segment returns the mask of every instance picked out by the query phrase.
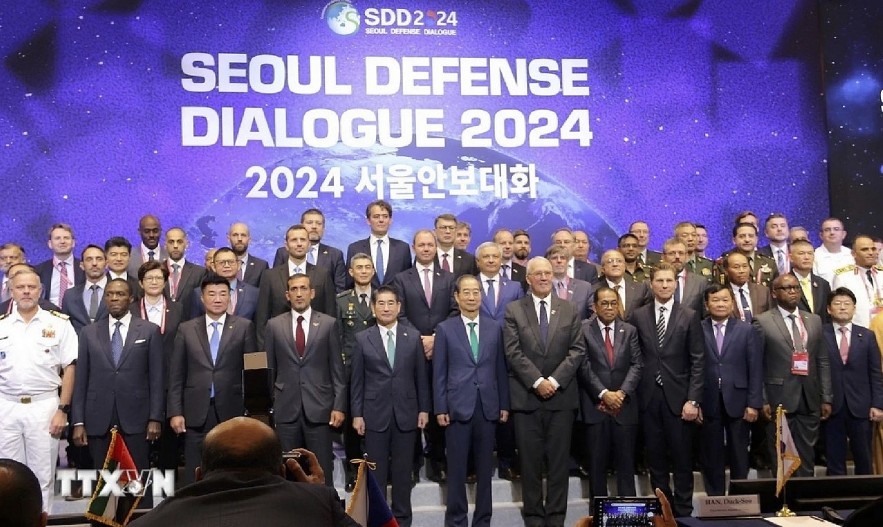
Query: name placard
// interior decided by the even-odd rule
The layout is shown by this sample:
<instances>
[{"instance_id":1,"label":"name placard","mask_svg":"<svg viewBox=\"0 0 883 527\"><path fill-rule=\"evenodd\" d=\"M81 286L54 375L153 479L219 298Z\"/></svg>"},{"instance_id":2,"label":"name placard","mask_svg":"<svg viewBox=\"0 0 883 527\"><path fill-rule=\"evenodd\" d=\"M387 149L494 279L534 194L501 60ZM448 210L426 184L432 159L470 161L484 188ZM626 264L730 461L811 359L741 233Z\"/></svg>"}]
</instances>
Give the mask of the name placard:
<instances>
[{"instance_id":1,"label":"name placard","mask_svg":"<svg viewBox=\"0 0 883 527\"><path fill-rule=\"evenodd\" d=\"M757 516L761 515L759 495L753 495L711 496L702 497L698 501L697 516L701 518L715 518L736 517Z\"/></svg>"}]
</instances>

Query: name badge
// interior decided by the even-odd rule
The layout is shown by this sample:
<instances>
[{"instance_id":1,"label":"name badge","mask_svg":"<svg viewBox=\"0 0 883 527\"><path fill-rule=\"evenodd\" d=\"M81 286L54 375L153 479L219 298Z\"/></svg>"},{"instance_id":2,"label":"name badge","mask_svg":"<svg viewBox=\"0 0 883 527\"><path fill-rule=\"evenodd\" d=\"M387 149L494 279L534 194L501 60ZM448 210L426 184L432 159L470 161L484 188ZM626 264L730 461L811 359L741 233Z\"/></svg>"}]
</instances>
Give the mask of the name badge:
<instances>
[{"instance_id":1,"label":"name badge","mask_svg":"<svg viewBox=\"0 0 883 527\"><path fill-rule=\"evenodd\" d=\"M793 351L792 356L792 362L791 373L795 375L807 376L809 363L808 354L806 351Z\"/></svg>"}]
</instances>

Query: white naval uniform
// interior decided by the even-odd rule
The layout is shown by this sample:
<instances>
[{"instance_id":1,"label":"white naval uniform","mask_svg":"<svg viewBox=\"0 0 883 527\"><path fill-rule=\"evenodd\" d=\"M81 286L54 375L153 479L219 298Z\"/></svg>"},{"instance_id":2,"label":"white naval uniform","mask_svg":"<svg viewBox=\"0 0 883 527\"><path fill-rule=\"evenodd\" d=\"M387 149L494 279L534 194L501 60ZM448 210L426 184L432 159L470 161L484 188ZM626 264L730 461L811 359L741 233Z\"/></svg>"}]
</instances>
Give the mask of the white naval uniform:
<instances>
[{"instance_id":1,"label":"white naval uniform","mask_svg":"<svg viewBox=\"0 0 883 527\"><path fill-rule=\"evenodd\" d=\"M868 269L864 269L855 265L849 265L836 270L831 289L833 290L839 287L845 287L851 290L856 297L855 313L852 322L866 328L870 327L870 322L874 314L879 313L883 304L883 270L877 266L874 272L874 281L873 285L868 279L867 274Z\"/></svg>"},{"instance_id":2,"label":"white naval uniform","mask_svg":"<svg viewBox=\"0 0 883 527\"><path fill-rule=\"evenodd\" d=\"M59 439L50 436L49 427L59 405L58 390L61 385L61 370L75 361L78 354L77 336L67 316L39 308L29 323L25 323L17 309L7 315L0 315L0 457L13 459L25 464L34 472L41 486L44 510L51 513Z\"/></svg>"}]
</instances>

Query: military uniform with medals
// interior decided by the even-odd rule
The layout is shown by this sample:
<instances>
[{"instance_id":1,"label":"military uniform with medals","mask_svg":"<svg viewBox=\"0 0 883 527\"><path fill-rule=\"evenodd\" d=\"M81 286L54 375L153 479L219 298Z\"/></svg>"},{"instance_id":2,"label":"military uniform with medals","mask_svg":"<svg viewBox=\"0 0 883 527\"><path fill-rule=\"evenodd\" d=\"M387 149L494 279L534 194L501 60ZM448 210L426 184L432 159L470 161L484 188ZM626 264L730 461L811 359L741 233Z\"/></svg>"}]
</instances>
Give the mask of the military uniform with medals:
<instances>
[{"instance_id":1,"label":"military uniform with medals","mask_svg":"<svg viewBox=\"0 0 883 527\"><path fill-rule=\"evenodd\" d=\"M714 262L712 260L696 254L693 259L688 260L685 265L688 271L703 277L708 284L712 283L713 279Z\"/></svg>"},{"instance_id":2,"label":"military uniform with medals","mask_svg":"<svg viewBox=\"0 0 883 527\"><path fill-rule=\"evenodd\" d=\"M750 282L763 285L772 290L772 282L778 275L778 268L774 259L755 251L752 256L747 256L751 271L749 277ZM723 285L727 285L728 281L723 265L724 260L729 253L736 249L732 249L724 253L714 262L714 268L713 272L714 280Z\"/></svg>"},{"instance_id":3,"label":"military uniform with medals","mask_svg":"<svg viewBox=\"0 0 883 527\"><path fill-rule=\"evenodd\" d=\"M883 266L877 264L868 269L852 264L836 269L831 289L833 290L839 287L845 287L851 290L856 298L855 312L852 322L857 325L868 328L872 319L883 310Z\"/></svg>"}]
</instances>

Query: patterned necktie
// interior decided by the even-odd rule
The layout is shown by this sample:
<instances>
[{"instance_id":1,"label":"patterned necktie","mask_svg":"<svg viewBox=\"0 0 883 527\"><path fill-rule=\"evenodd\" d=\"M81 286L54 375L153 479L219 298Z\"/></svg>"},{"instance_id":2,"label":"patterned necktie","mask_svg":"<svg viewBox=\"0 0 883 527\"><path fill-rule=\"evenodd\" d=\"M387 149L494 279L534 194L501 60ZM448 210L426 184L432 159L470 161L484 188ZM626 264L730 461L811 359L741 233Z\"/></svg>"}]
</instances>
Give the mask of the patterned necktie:
<instances>
[{"instance_id":1,"label":"patterned necktie","mask_svg":"<svg viewBox=\"0 0 883 527\"><path fill-rule=\"evenodd\" d=\"M62 261L58 263L59 279L58 307L63 307L63 299L66 292L70 284L69 277L67 269L67 262Z\"/></svg>"},{"instance_id":2,"label":"patterned necktie","mask_svg":"<svg viewBox=\"0 0 883 527\"><path fill-rule=\"evenodd\" d=\"M778 248L777 253L777 266L779 274L784 274L787 272L785 262L784 255L784 251Z\"/></svg>"},{"instance_id":3,"label":"patterned necktie","mask_svg":"<svg viewBox=\"0 0 883 527\"><path fill-rule=\"evenodd\" d=\"M148 253L148 261L155 261L155 251L153 250L149 250Z\"/></svg>"},{"instance_id":4,"label":"patterned necktie","mask_svg":"<svg viewBox=\"0 0 883 527\"><path fill-rule=\"evenodd\" d=\"M178 288L180 277L180 264L175 263L171 265L173 269L171 279L171 291L172 299L174 300L177 298Z\"/></svg>"},{"instance_id":5,"label":"patterned necktie","mask_svg":"<svg viewBox=\"0 0 883 527\"><path fill-rule=\"evenodd\" d=\"M751 323L753 319L751 309L747 297L745 293L746 286L744 286L739 288L740 299L740 303L742 308L742 320L748 323Z\"/></svg>"},{"instance_id":6,"label":"patterned necktie","mask_svg":"<svg viewBox=\"0 0 883 527\"><path fill-rule=\"evenodd\" d=\"M394 367L395 353L395 344L394 335L391 330L387 329L387 335L386 350L389 363L391 368Z\"/></svg>"},{"instance_id":7,"label":"patterned necktie","mask_svg":"<svg viewBox=\"0 0 883 527\"><path fill-rule=\"evenodd\" d=\"M839 330L841 334L839 345L839 351L841 359L844 365L847 363L849 348L849 344L847 336L847 329L845 326L841 326Z\"/></svg>"},{"instance_id":8,"label":"patterned necktie","mask_svg":"<svg viewBox=\"0 0 883 527\"><path fill-rule=\"evenodd\" d=\"M210 350L213 365L217 364L220 337L218 329L220 322L215 321L210 324L212 327L212 333L209 340ZM215 389L212 381L210 398L215 396Z\"/></svg>"},{"instance_id":9,"label":"patterned necktie","mask_svg":"<svg viewBox=\"0 0 883 527\"><path fill-rule=\"evenodd\" d=\"M120 360L123 348L123 341L120 329L122 325L122 321L116 321L114 331L111 338L111 351L115 367L119 365Z\"/></svg>"},{"instance_id":10,"label":"patterned necktie","mask_svg":"<svg viewBox=\"0 0 883 527\"><path fill-rule=\"evenodd\" d=\"M544 346L548 340L548 335L549 323L545 300L541 300L540 304L539 323L541 336Z\"/></svg>"},{"instance_id":11,"label":"patterned necktie","mask_svg":"<svg viewBox=\"0 0 883 527\"><path fill-rule=\"evenodd\" d=\"M502 266L503 274L502 272L503 277L507 282L511 280L511 275L510 271L511 267L509 264L503 264Z\"/></svg>"},{"instance_id":12,"label":"patterned necktie","mask_svg":"<svg viewBox=\"0 0 883 527\"><path fill-rule=\"evenodd\" d=\"M568 294L563 280L559 280L558 282L557 293L559 298L566 300L568 299Z\"/></svg>"},{"instance_id":13,"label":"patterned necktie","mask_svg":"<svg viewBox=\"0 0 883 527\"><path fill-rule=\"evenodd\" d=\"M451 270L450 265L448 259L448 254L443 252L442 257L442 269L448 272L452 271Z\"/></svg>"},{"instance_id":14,"label":"patterned necktie","mask_svg":"<svg viewBox=\"0 0 883 527\"><path fill-rule=\"evenodd\" d=\"M379 283L383 284L384 280L384 258L382 248L383 240L378 238L376 245L375 272Z\"/></svg>"},{"instance_id":15,"label":"patterned necktie","mask_svg":"<svg viewBox=\"0 0 883 527\"><path fill-rule=\"evenodd\" d=\"M424 281L423 285L425 298L427 303L427 305L431 305L432 297L432 293L430 277L430 271L427 267L423 269L424 277Z\"/></svg>"},{"instance_id":16,"label":"patterned necktie","mask_svg":"<svg viewBox=\"0 0 883 527\"><path fill-rule=\"evenodd\" d=\"M235 313L236 304L237 302L238 296L236 288L231 287L230 292L230 297L228 305L227 313L231 315Z\"/></svg>"},{"instance_id":17,"label":"patterned necktie","mask_svg":"<svg viewBox=\"0 0 883 527\"><path fill-rule=\"evenodd\" d=\"M659 306L659 314L656 327L659 346L661 347L663 342L666 329L666 325L664 313L666 310L666 306Z\"/></svg>"},{"instance_id":18,"label":"patterned necktie","mask_svg":"<svg viewBox=\"0 0 883 527\"><path fill-rule=\"evenodd\" d=\"M611 327L605 325L605 348L609 365L612 367L614 363L614 347L610 335Z\"/></svg>"},{"instance_id":19,"label":"patterned necktie","mask_svg":"<svg viewBox=\"0 0 883 527\"><path fill-rule=\"evenodd\" d=\"M494 284L492 283L496 280L490 279L485 281L488 285L486 296L487 300L492 311L496 311L496 296L494 288Z\"/></svg>"},{"instance_id":20,"label":"patterned necktie","mask_svg":"<svg viewBox=\"0 0 883 527\"><path fill-rule=\"evenodd\" d=\"M791 322L791 330L792 342L794 346L795 351L804 351L805 349L804 343L802 338L801 333L796 321L796 315L792 314L787 316Z\"/></svg>"},{"instance_id":21,"label":"patterned necktie","mask_svg":"<svg viewBox=\"0 0 883 527\"><path fill-rule=\"evenodd\" d=\"M99 287L97 284L90 285L91 293L89 309L89 316L90 320L94 322L97 315L98 308L100 300Z\"/></svg>"},{"instance_id":22,"label":"patterned necktie","mask_svg":"<svg viewBox=\"0 0 883 527\"><path fill-rule=\"evenodd\" d=\"M244 281L245 267L245 266L242 260L240 259L241 260L237 260L239 265L239 269L237 275L237 279L240 281Z\"/></svg>"},{"instance_id":23,"label":"patterned necktie","mask_svg":"<svg viewBox=\"0 0 883 527\"><path fill-rule=\"evenodd\" d=\"M477 363L479 350L478 345L478 337L475 328L478 324L475 322L470 322L466 324L469 326L469 335L470 345L472 353L473 358Z\"/></svg>"},{"instance_id":24,"label":"patterned necktie","mask_svg":"<svg viewBox=\"0 0 883 527\"><path fill-rule=\"evenodd\" d=\"M303 327L303 323L305 319L303 316L298 316L297 319L296 342L296 351L299 358L303 359L305 352L305 333Z\"/></svg>"},{"instance_id":25,"label":"patterned necktie","mask_svg":"<svg viewBox=\"0 0 883 527\"><path fill-rule=\"evenodd\" d=\"M717 347L718 354L722 355L723 348L724 336L723 330L724 324L721 322L714 324L715 328L715 339Z\"/></svg>"}]
</instances>

